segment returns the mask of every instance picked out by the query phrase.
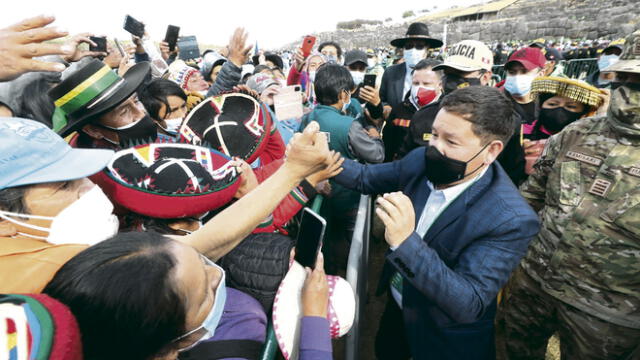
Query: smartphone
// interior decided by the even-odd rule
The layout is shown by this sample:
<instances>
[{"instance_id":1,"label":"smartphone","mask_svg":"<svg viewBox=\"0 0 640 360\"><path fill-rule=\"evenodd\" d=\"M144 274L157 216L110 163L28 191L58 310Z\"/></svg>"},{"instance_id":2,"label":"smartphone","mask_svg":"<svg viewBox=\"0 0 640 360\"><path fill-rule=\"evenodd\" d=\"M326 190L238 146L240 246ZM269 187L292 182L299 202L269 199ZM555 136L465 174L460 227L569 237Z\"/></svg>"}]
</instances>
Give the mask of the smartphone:
<instances>
[{"instance_id":1,"label":"smartphone","mask_svg":"<svg viewBox=\"0 0 640 360\"><path fill-rule=\"evenodd\" d=\"M304 267L314 268L318 254L321 249L326 226L326 220L315 212L308 208L304 208L302 214L300 226L296 242L295 260Z\"/></svg>"},{"instance_id":2,"label":"smartphone","mask_svg":"<svg viewBox=\"0 0 640 360\"><path fill-rule=\"evenodd\" d=\"M94 42L96 46L90 44L89 49L90 51L99 52L107 52L107 44L106 37L99 37L89 36L90 40Z\"/></svg>"},{"instance_id":3,"label":"smartphone","mask_svg":"<svg viewBox=\"0 0 640 360\"><path fill-rule=\"evenodd\" d=\"M137 20L131 16L130 15L126 15L124 24L123 28L131 34L141 38L144 36L145 31L145 27L143 23Z\"/></svg>"},{"instance_id":4,"label":"smartphone","mask_svg":"<svg viewBox=\"0 0 640 360\"><path fill-rule=\"evenodd\" d=\"M304 58L306 58L309 56L316 41L316 37L308 35L303 40L302 46L301 47Z\"/></svg>"},{"instance_id":5,"label":"smartphone","mask_svg":"<svg viewBox=\"0 0 640 360\"><path fill-rule=\"evenodd\" d=\"M364 87L365 86L369 86L375 88L376 86L376 77L378 77L374 74L365 74L363 82Z\"/></svg>"},{"instance_id":6,"label":"smartphone","mask_svg":"<svg viewBox=\"0 0 640 360\"><path fill-rule=\"evenodd\" d=\"M196 36L186 36L178 38L177 45L179 49L179 59L185 60L196 59L200 57L200 52L197 41Z\"/></svg>"},{"instance_id":7,"label":"smartphone","mask_svg":"<svg viewBox=\"0 0 640 360\"><path fill-rule=\"evenodd\" d=\"M174 51L176 46L179 34L180 28L180 27L172 25L168 25L164 41L168 43L170 51Z\"/></svg>"},{"instance_id":8,"label":"smartphone","mask_svg":"<svg viewBox=\"0 0 640 360\"><path fill-rule=\"evenodd\" d=\"M124 57L126 56L125 52L123 48L119 42L117 38L114 38L114 43L115 43L118 50L121 56Z\"/></svg>"}]
</instances>

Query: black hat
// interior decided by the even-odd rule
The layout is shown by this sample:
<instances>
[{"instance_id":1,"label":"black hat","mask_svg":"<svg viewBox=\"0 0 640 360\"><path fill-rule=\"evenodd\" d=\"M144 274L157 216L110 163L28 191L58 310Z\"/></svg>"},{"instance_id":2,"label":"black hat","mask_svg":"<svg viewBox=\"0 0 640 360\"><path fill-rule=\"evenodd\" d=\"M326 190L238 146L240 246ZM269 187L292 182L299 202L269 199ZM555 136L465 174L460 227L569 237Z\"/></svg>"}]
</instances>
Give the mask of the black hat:
<instances>
[{"instance_id":1,"label":"black hat","mask_svg":"<svg viewBox=\"0 0 640 360\"><path fill-rule=\"evenodd\" d=\"M554 61L559 62L557 61L565 60L564 59L561 53L556 49L552 47L546 47L548 48L544 48L543 52L544 52L546 60L549 61Z\"/></svg>"},{"instance_id":2,"label":"black hat","mask_svg":"<svg viewBox=\"0 0 640 360\"><path fill-rule=\"evenodd\" d=\"M366 53L362 51L358 50L352 50L345 53L344 60L345 58L344 64L347 66L351 65L357 62L362 62L366 67L368 59L368 58Z\"/></svg>"},{"instance_id":3,"label":"black hat","mask_svg":"<svg viewBox=\"0 0 640 360\"><path fill-rule=\"evenodd\" d=\"M277 54L271 53L265 53L265 59L266 61L270 61L277 67L282 70L284 68L284 64L282 59ZM252 61L255 66L259 65L259 55L255 55L252 57Z\"/></svg>"},{"instance_id":4,"label":"black hat","mask_svg":"<svg viewBox=\"0 0 640 360\"><path fill-rule=\"evenodd\" d=\"M423 23L412 23L409 27L406 33L404 38L398 38L391 41L391 45L395 47L403 47L406 41L410 40L419 39L425 40L430 48L437 48L441 47L444 43L440 40L436 39L430 37L427 25Z\"/></svg>"},{"instance_id":5,"label":"black hat","mask_svg":"<svg viewBox=\"0 0 640 360\"><path fill-rule=\"evenodd\" d=\"M53 100L56 107L52 119L54 131L64 137L88 123L91 118L111 110L129 98L138 88L150 71L150 65L147 61L139 63L130 68L122 78L107 65L97 59L93 59L87 64L75 72L55 87L48 91L48 96Z\"/></svg>"}]
</instances>

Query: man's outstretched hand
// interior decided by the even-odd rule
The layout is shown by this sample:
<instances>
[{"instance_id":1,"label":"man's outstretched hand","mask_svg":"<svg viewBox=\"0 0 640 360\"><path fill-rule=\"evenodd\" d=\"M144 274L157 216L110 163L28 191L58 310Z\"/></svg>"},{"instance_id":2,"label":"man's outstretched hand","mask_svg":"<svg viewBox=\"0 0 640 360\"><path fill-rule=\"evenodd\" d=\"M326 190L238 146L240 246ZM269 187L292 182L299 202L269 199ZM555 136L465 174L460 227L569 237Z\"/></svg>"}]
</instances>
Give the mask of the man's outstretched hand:
<instances>
[{"instance_id":1,"label":"man's outstretched hand","mask_svg":"<svg viewBox=\"0 0 640 360\"><path fill-rule=\"evenodd\" d=\"M60 55L64 57L73 54L75 49L65 44L57 44L45 43L45 41L61 38L68 35L68 31L63 31L54 27L46 27L56 19L52 16L39 16L27 19L16 24L0 30L0 81L10 81L27 72L38 71L62 71L66 68L64 64L37 60L32 58L48 55Z\"/></svg>"},{"instance_id":2,"label":"man's outstretched hand","mask_svg":"<svg viewBox=\"0 0 640 360\"><path fill-rule=\"evenodd\" d=\"M311 122L304 130L304 132L295 134L291 140L287 148L286 159L284 166L300 181L306 177L318 171L323 169L332 161L330 152L328 146L326 135L319 132L319 126L317 122Z\"/></svg>"}]
</instances>

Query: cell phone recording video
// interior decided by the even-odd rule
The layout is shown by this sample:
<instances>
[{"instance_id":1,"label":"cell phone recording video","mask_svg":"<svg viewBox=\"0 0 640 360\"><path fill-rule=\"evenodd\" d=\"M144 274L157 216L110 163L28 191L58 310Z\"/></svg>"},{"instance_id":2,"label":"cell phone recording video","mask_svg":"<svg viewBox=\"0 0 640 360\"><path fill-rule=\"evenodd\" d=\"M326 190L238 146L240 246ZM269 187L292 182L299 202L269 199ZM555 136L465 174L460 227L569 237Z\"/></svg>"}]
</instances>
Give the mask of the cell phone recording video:
<instances>
[{"instance_id":1,"label":"cell phone recording video","mask_svg":"<svg viewBox=\"0 0 640 360\"><path fill-rule=\"evenodd\" d=\"M95 45L90 44L89 49L90 51L99 52L107 52L107 42L106 37L98 37L90 36L90 40L94 42L97 45L93 46Z\"/></svg>"},{"instance_id":2,"label":"cell phone recording video","mask_svg":"<svg viewBox=\"0 0 640 360\"><path fill-rule=\"evenodd\" d=\"M295 260L304 267L314 268L317 257L321 249L326 226L326 220L315 212L308 208L304 208L302 214L300 226L296 242Z\"/></svg>"},{"instance_id":3,"label":"cell phone recording video","mask_svg":"<svg viewBox=\"0 0 640 360\"><path fill-rule=\"evenodd\" d=\"M133 35L141 38L144 36L145 30L145 25L141 22L129 15L126 15L124 24L123 28L127 31Z\"/></svg>"},{"instance_id":4,"label":"cell phone recording video","mask_svg":"<svg viewBox=\"0 0 640 360\"><path fill-rule=\"evenodd\" d=\"M168 25L164 41L168 43L170 51L174 51L178 40L180 29L180 27L172 25Z\"/></svg>"}]
</instances>

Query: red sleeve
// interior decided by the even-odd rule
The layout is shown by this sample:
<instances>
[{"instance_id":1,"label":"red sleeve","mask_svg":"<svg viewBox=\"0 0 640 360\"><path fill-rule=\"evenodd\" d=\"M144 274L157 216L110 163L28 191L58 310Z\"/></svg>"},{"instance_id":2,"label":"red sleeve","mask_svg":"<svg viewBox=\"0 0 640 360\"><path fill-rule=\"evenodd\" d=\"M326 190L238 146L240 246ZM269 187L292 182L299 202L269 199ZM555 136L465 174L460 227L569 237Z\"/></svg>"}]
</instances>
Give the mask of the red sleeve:
<instances>
[{"instance_id":1,"label":"red sleeve","mask_svg":"<svg viewBox=\"0 0 640 360\"><path fill-rule=\"evenodd\" d=\"M313 195L316 193L307 186L305 191L305 185L301 184L294 188L280 203L271 215L270 218L254 230L253 233L273 232L277 230L281 232L286 233L283 228L306 204ZM253 170L259 182L261 183L278 170L279 167L284 163L283 159L273 161L269 164Z\"/></svg>"},{"instance_id":2,"label":"red sleeve","mask_svg":"<svg viewBox=\"0 0 640 360\"><path fill-rule=\"evenodd\" d=\"M276 160L283 159L285 154L286 147L282 138L274 123L272 131L268 138L267 143L260 157L261 165L267 165L271 163Z\"/></svg>"},{"instance_id":3,"label":"red sleeve","mask_svg":"<svg viewBox=\"0 0 640 360\"><path fill-rule=\"evenodd\" d=\"M299 85L300 83L301 72L299 72L296 68L295 63L290 69L287 79L287 85L291 86L292 85Z\"/></svg>"}]
</instances>

